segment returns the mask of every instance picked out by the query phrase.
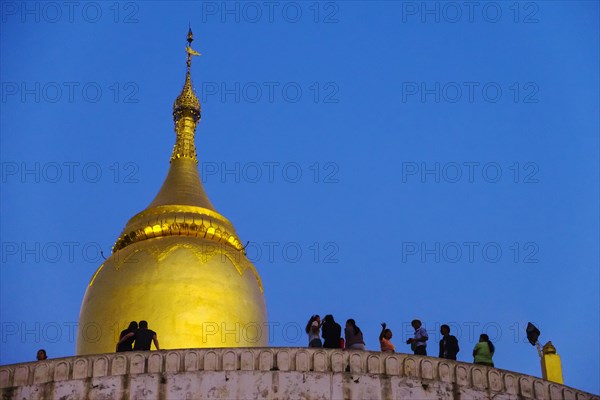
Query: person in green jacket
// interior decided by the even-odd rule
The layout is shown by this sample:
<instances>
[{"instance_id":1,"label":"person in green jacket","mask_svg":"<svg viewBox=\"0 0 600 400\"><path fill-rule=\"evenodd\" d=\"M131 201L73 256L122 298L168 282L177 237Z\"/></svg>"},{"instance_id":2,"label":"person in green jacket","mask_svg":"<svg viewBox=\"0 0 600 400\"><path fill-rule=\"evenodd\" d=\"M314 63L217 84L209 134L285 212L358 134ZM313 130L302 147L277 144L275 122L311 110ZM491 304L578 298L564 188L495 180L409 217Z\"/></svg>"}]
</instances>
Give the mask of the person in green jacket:
<instances>
[{"instance_id":1,"label":"person in green jacket","mask_svg":"<svg viewBox=\"0 0 600 400\"><path fill-rule=\"evenodd\" d=\"M490 340L488 334L481 334L478 342L473 350L474 362L476 364L486 365L487 366L494 367L492 358L495 350L494 344Z\"/></svg>"}]
</instances>

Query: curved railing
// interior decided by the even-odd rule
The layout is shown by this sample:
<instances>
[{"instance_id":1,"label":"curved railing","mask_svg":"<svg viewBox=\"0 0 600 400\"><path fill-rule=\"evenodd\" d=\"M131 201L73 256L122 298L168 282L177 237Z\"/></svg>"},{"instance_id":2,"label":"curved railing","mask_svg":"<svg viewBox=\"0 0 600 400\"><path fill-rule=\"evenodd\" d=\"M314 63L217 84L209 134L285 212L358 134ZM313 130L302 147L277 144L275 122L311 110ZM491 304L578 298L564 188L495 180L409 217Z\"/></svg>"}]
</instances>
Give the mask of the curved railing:
<instances>
[{"instance_id":1,"label":"curved railing","mask_svg":"<svg viewBox=\"0 0 600 400\"><path fill-rule=\"evenodd\" d=\"M46 383L133 374L153 374L204 371L248 371L279 372L294 371L306 373L349 373L353 375L361 374L394 376L417 380L424 384L435 381L449 383L455 387L487 392L491 399L496 392L529 399L572 400L598 400L600 397L565 386L534 377L500 369L436 358L396 353L387 353L364 351L345 351L333 349L286 348L222 348L217 349L189 349L118 353L70 357L43 361L0 366L0 392L6 392L16 387L32 385L42 385Z\"/></svg>"}]
</instances>

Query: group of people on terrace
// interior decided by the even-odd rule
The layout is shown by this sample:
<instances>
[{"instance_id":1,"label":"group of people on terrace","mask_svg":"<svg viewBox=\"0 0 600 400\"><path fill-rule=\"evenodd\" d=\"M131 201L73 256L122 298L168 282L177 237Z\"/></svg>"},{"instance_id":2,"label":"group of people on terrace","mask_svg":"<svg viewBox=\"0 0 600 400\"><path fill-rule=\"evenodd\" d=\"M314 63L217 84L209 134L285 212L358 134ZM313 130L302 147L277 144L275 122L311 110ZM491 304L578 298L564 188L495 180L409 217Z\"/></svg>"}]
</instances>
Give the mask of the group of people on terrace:
<instances>
[{"instance_id":1,"label":"group of people on terrace","mask_svg":"<svg viewBox=\"0 0 600 400\"><path fill-rule=\"evenodd\" d=\"M308 346L314 348L335 348L357 350L366 350L363 334L353 318L346 321L343 338L341 326L337 323L332 315L328 314L321 320L320 315L312 315L307 324L305 330L308 336ZM120 333L116 348L116 352L135 351L149 351L153 342L157 350L160 350L156 332L149 329L147 321L136 322L132 321L127 328ZM460 350L457 338L450 334L450 326L445 324L440 327L441 338L439 342L439 353L438 357L447 359L456 360ZM410 323L414 330L414 335L406 341L415 355L427 355L427 344L429 340L429 335L419 319L415 319ZM473 349L474 363L495 367L492 360L495 349L487 334L481 334L478 342ZM396 348L391 341L393 334L384 321L381 325L381 331L379 337L380 348L382 352L396 352ZM38 361L48 359L45 349L40 349L36 357Z\"/></svg>"},{"instance_id":2,"label":"group of people on terrace","mask_svg":"<svg viewBox=\"0 0 600 400\"><path fill-rule=\"evenodd\" d=\"M363 334L353 318L346 321L343 338L341 326L337 323L332 315L328 314L321 320L320 315L312 315L307 324L305 330L308 336L308 347L339 348L357 350L365 350L365 345ZM447 359L456 360L457 355L460 350L457 338L450 334L450 325L443 324L440 328L439 357ZM474 363L494 367L493 360L495 349L487 334L481 334L479 340L473 350ZM406 341L415 355L427 355L427 343L429 339L427 331L422 325L421 320L415 319L410 323L414 330L414 335ZM382 352L396 352L395 346L391 342L393 335L385 322L381 324L382 329L379 336L380 348Z\"/></svg>"}]
</instances>

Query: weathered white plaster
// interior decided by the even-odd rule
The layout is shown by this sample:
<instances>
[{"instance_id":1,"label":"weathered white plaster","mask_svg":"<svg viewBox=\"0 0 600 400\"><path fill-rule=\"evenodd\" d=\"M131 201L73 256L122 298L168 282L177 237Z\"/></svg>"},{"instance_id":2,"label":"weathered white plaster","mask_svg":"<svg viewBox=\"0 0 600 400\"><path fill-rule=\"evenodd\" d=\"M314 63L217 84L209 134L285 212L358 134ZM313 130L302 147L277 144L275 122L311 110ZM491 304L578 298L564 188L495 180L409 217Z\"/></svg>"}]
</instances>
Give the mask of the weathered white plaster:
<instances>
[{"instance_id":1,"label":"weathered white plaster","mask_svg":"<svg viewBox=\"0 0 600 400\"><path fill-rule=\"evenodd\" d=\"M600 397L538 378L498 369L430 357L362 351L350 351L300 348L224 348L220 349L190 349L93 355L0 366L0 396L3 400L22 399L179 399L286 399L291 398L314 399L344 399L505 400L529 399L544 400L600 400Z\"/></svg>"}]
</instances>

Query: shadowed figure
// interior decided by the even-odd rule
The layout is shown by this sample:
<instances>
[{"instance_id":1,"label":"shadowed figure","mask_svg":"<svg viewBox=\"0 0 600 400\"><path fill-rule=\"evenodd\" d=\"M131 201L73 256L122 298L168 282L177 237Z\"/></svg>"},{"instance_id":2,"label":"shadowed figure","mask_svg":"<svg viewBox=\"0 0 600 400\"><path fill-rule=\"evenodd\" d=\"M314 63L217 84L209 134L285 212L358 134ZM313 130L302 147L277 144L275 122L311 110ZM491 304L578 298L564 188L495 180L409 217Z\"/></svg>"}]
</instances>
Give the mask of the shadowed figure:
<instances>
[{"instance_id":1,"label":"shadowed figure","mask_svg":"<svg viewBox=\"0 0 600 400\"><path fill-rule=\"evenodd\" d=\"M134 321L131 321L127 329L123 330L120 334L119 338L119 342L117 343L116 352L124 352L133 350L133 345L135 338L135 333L138 328L138 323ZM128 337L124 339L125 335Z\"/></svg>"},{"instance_id":2,"label":"shadowed figure","mask_svg":"<svg viewBox=\"0 0 600 400\"><path fill-rule=\"evenodd\" d=\"M450 327L444 323L440 328L440 332L442 337L439 343L439 357L447 359L456 360L457 354L460 350L457 338L450 334Z\"/></svg>"},{"instance_id":3,"label":"shadowed figure","mask_svg":"<svg viewBox=\"0 0 600 400\"><path fill-rule=\"evenodd\" d=\"M325 348L342 348L341 337L341 326L336 322L331 314L329 314L324 317L322 325L322 336L324 341L323 346Z\"/></svg>"}]
</instances>

